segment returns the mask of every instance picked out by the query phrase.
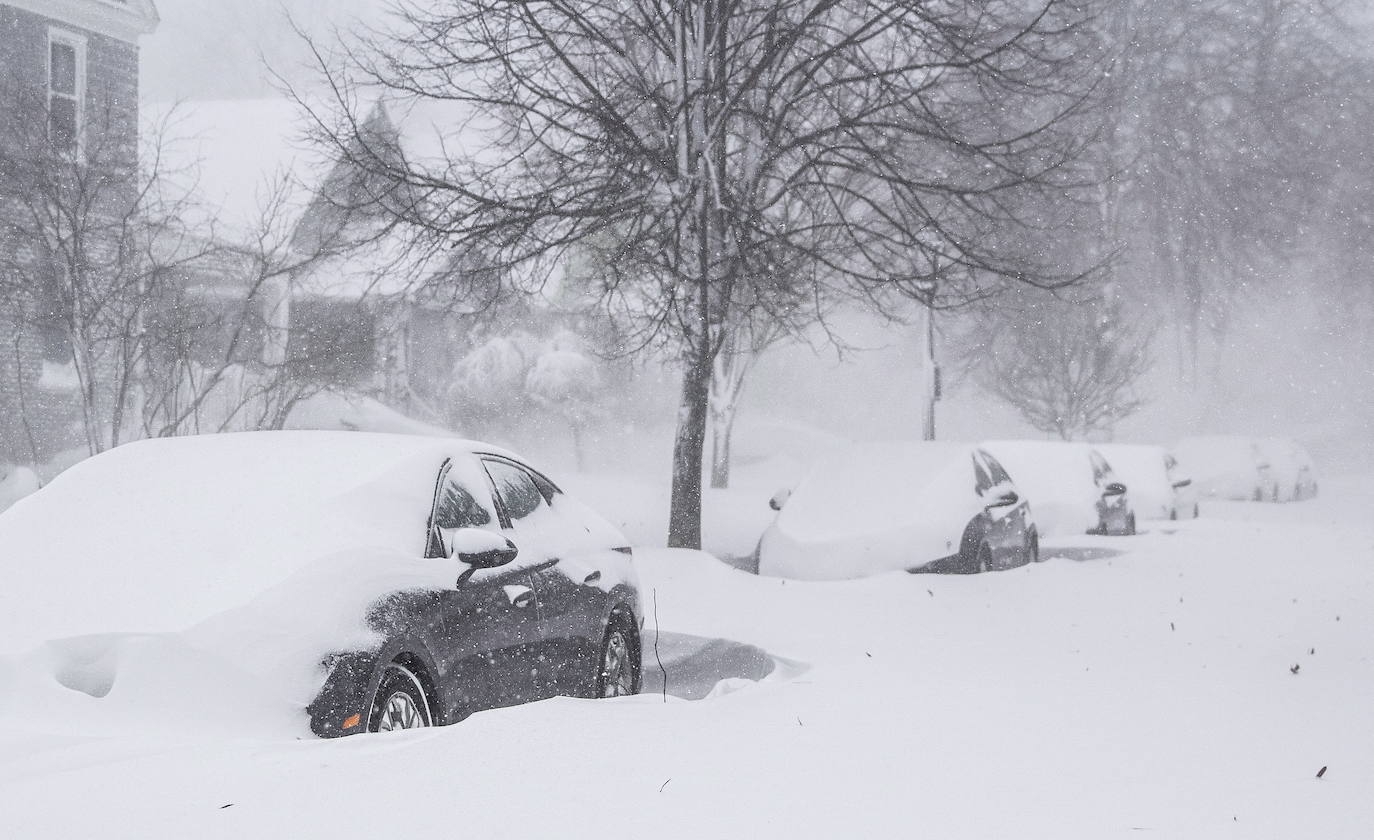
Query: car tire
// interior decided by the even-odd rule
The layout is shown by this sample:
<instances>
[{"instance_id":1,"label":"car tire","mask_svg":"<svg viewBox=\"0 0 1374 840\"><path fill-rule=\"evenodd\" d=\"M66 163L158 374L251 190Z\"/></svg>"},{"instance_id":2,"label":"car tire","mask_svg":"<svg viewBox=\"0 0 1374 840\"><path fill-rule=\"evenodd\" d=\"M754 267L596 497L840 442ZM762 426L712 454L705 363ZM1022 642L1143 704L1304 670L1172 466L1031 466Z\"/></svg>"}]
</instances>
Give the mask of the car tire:
<instances>
[{"instance_id":1,"label":"car tire","mask_svg":"<svg viewBox=\"0 0 1374 840\"><path fill-rule=\"evenodd\" d=\"M434 725L430 699L419 676L409 668L399 662L392 662L386 666L373 699L369 712L367 732L378 732L429 727Z\"/></svg>"},{"instance_id":2,"label":"car tire","mask_svg":"<svg viewBox=\"0 0 1374 840\"><path fill-rule=\"evenodd\" d=\"M1026 555L1025 564L1041 563L1041 557L1037 532L1033 530L1029 532L1026 548Z\"/></svg>"},{"instance_id":3,"label":"car tire","mask_svg":"<svg viewBox=\"0 0 1374 840\"><path fill-rule=\"evenodd\" d=\"M621 613L615 613L608 625L598 654L595 697L606 698L638 694L641 687L641 665L639 641L632 622Z\"/></svg>"},{"instance_id":4,"label":"car tire","mask_svg":"<svg viewBox=\"0 0 1374 840\"><path fill-rule=\"evenodd\" d=\"M1125 527L1124 534L1129 536L1137 534L1137 525L1135 516L1133 513L1128 515Z\"/></svg>"}]
</instances>

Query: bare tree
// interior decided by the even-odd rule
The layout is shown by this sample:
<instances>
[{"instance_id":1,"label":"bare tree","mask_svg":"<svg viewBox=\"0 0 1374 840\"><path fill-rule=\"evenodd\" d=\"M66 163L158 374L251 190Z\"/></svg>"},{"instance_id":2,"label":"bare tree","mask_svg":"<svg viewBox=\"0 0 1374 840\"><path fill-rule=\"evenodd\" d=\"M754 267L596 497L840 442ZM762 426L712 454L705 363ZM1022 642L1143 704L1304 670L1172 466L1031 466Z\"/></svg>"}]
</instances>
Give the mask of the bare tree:
<instances>
[{"instance_id":1,"label":"bare tree","mask_svg":"<svg viewBox=\"0 0 1374 840\"><path fill-rule=\"evenodd\" d=\"M80 136L58 142L50 133L46 102L22 96L0 118L0 190L11 202L0 222L0 297L17 325L16 341L26 334L42 346L49 387L74 392L87 449L95 454L138 434L146 402L146 366L150 341L146 320L165 291L163 279L207 253L203 243L190 243L176 229L183 201L164 192L161 134L156 129L139 154L135 116L113 104L87 109ZM15 361L21 402L27 394L21 360Z\"/></svg>"},{"instance_id":2,"label":"bare tree","mask_svg":"<svg viewBox=\"0 0 1374 840\"><path fill-rule=\"evenodd\" d=\"M1288 276L1290 263L1307 245L1303 230L1328 182L1332 132L1320 128L1341 122L1357 81L1348 70L1361 43L1345 20L1350 4L1339 0L1124 0L1107 8L1096 26L1115 61L1109 79L1099 90L1100 140L1095 149L1100 164L1101 236L1093 241L1120 255L1113 269L1125 294L1162 303L1173 313L1181 379L1197 384L1205 339L1210 336L1220 350L1235 309L1251 291Z\"/></svg>"},{"instance_id":3,"label":"bare tree","mask_svg":"<svg viewBox=\"0 0 1374 840\"><path fill-rule=\"evenodd\" d=\"M682 378L668 541L673 546L699 546L702 469L711 377L742 300L766 316L772 295L740 294L760 277L748 269L750 254L760 247L803 269L787 279L802 300L836 293L879 306L935 278L948 298L981 294L982 284L1008 278L1050 284L1072 281L986 247L988 228L1008 223L1006 196L1052 185L1079 145L1057 129L1090 83L1080 26L1090 13L1083 2L996 0L938 3L813 0L634 0L624 3L488 0L436 5L398 1L390 30L369 33L338 62L319 56L340 113L312 109L326 143L403 185L413 202L403 208L452 247L485 247L514 276L538 284L573 246L593 254L603 303L634 328L635 345L667 348L680 358ZM452 142L440 160L395 162L358 144L359 97L369 91L394 98L452 105L461 114L440 129Z\"/></svg>"},{"instance_id":4,"label":"bare tree","mask_svg":"<svg viewBox=\"0 0 1374 840\"><path fill-rule=\"evenodd\" d=\"M1069 440L1112 430L1115 424L1138 410L1144 404L1137 385L1150 366L1151 331L1132 322L1108 294L1081 295L1071 298L1032 289L1008 294L978 320L969 353L974 379L986 390L1011 405L1033 428Z\"/></svg>"}]
</instances>

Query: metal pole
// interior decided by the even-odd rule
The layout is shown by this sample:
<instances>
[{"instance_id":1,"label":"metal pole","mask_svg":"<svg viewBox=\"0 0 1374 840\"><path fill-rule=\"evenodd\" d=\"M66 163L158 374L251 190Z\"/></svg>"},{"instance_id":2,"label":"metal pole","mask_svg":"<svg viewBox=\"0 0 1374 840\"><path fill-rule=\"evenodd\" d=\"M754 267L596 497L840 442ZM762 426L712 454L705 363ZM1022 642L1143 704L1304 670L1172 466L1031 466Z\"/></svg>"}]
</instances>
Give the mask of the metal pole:
<instances>
[{"instance_id":1,"label":"metal pole","mask_svg":"<svg viewBox=\"0 0 1374 840\"><path fill-rule=\"evenodd\" d=\"M925 354L926 360L927 396L924 440L932 441L936 439L936 416L935 411L938 394L937 384L938 380L938 370L935 357L934 346L934 311L933 306L928 306L926 314L926 323L927 329Z\"/></svg>"}]
</instances>

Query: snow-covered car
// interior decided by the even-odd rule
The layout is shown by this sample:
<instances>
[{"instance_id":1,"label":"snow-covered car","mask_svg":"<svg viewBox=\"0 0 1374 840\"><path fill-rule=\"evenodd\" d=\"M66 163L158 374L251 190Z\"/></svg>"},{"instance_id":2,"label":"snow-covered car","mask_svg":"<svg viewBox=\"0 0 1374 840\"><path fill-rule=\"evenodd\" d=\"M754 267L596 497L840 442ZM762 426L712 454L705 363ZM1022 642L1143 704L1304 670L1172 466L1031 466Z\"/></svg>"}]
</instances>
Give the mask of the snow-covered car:
<instances>
[{"instance_id":1,"label":"snow-covered car","mask_svg":"<svg viewBox=\"0 0 1374 840\"><path fill-rule=\"evenodd\" d=\"M1128 535L1137 532L1135 515L1125 484L1117 478L1107 460L1091 446L1082 443L1026 440L987 441L982 446L1003 464L1034 507L1042 534L1058 536L1084 534Z\"/></svg>"},{"instance_id":2,"label":"snow-covered car","mask_svg":"<svg viewBox=\"0 0 1374 840\"><path fill-rule=\"evenodd\" d=\"M1315 466L1309 454L1301 445L1289 438L1271 437L1261 439L1257 442L1260 450L1270 464L1270 475L1274 483L1274 501L1297 501L1316 497L1318 488Z\"/></svg>"},{"instance_id":3,"label":"snow-covered car","mask_svg":"<svg viewBox=\"0 0 1374 840\"><path fill-rule=\"evenodd\" d=\"M1162 447L1150 445L1116 444L1098 444L1094 447L1104 456L1114 471L1128 488L1132 507L1138 518L1173 520L1198 517L1199 507L1191 479L1182 472L1175 458Z\"/></svg>"},{"instance_id":4,"label":"snow-covered car","mask_svg":"<svg viewBox=\"0 0 1374 840\"><path fill-rule=\"evenodd\" d=\"M1181 467L1193 480L1195 489L1201 496L1234 500L1268 501L1277 499L1278 489L1269 457L1255 438L1227 435L1208 435L1183 438L1171 449Z\"/></svg>"},{"instance_id":5,"label":"snow-covered car","mask_svg":"<svg viewBox=\"0 0 1374 840\"><path fill-rule=\"evenodd\" d=\"M110 694L205 697L204 681L227 682L308 715L309 729L323 737L455 722L475 711L556 695L607 696L636 693L640 685L640 604L631 552L620 533L519 457L495 447L461 440L339 432L265 432L129 443L77 465L0 516L0 654L37 649L57 683L94 697ZM136 685L151 670L162 672L155 693ZM150 669L133 665L151 655L158 664Z\"/></svg>"},{"instance_id":6,"label":"snow-covered car","mask_svg":"<svg viewBox=\"0 0 1374 840\"><path fill-rule=\"evenodd\" d=\"M977 445L924 442L895 442L857 445L819 461L792 492L775 495L772 503L781 511L760 540L758 552L759 574L802 579L845 579L898 570L928 569L971 573L1012 567L1039 560L1039 536L1030 508L998 461Z\"/></svg>"}]
</instances>

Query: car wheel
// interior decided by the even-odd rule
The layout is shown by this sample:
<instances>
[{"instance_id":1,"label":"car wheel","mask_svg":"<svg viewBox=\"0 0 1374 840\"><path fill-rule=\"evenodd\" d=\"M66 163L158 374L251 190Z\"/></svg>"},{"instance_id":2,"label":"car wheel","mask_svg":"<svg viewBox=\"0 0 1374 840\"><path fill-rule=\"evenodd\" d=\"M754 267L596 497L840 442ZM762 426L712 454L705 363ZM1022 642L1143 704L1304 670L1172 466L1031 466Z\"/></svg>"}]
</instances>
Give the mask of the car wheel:
<instances>
[{"instance_id":1,"label":"car wheel","mask_svg":"<svg viewBox=\"0 0 1374 840\"><path fill-rule=\"evenodd\" d=\"M1027 556L1025 562L1028 563L1037 563L1041 561L1040 551L1038 541L1038 533L1034 531L1030 531L1028 539L1026 549Z\"/></svg>"},{"instance_id":2,"label":"car wheel","mask_svg":"<svg viewBox=\"0 0 1374 840\"><path fill-rule=\"evenodd\" d=\"M1137 532L1136 516L1132 513L1127 517L1124 535L1136 535Z\"/></svg>"},{"instance_id":3,"label":"car wheel","mask_svg":"<svg viewBox=\"0 0 1374 840\"><path fill-rule=\"evenodd\" d=\"M609 623L601 648L598 668L596 697L604 698L638 694L640 686L640 667L637 654L638 643L631 625L618 613Z\"/></svg>"},{"instance_id":4,"label":"car wheel","mask_svg":"<svg viewBox=\"0 0 1374 840\"><path fill-rule=\"evenodd\" d=\"M415 673L398 662L393 662L386 667L371 706L368 723L368 732L378 732L429 727L434 724L427 695L421 682Z\"/></svg>"}]
</instances>

